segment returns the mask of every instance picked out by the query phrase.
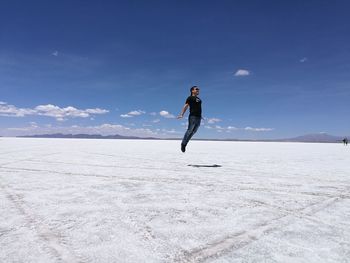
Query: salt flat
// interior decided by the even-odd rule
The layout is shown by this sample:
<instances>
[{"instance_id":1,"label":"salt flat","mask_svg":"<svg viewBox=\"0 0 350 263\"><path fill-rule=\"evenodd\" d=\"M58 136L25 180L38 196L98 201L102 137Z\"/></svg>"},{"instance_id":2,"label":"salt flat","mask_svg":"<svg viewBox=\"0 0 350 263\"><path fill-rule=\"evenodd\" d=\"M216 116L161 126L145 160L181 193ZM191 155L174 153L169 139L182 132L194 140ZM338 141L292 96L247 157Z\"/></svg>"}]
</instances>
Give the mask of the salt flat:
<instances>
[{"instance_id":1,"label":"salt flat","mask_svg":"<svg viewBox=\"0 0 350 263\"><path fill-rule=\"evenodd\" d=\"M211 142L191 141L185 154L180 153L180 141L42 139L0 138L0 262L209 262L350 262L350 148L339 144L267 143L251 142ZM222 167L200 167L216 164Z\"/></svg>"}]
</instances>

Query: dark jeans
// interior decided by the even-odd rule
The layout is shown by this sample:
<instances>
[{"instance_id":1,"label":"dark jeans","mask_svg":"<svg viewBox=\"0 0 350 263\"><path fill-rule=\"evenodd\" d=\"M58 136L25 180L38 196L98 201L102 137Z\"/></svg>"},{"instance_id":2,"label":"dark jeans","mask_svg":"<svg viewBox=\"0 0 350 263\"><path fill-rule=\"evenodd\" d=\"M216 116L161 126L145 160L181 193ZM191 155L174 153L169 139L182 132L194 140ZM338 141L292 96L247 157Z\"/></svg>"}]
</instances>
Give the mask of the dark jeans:
<instances>
[{"instance_id":1,"label":"dark jeans","mask_svg":"<svg viewBox=\"0 0 350 263\"><path fill-rule=\"evenodd\" d=\"M189 116L188 121L188 128L184 136L181 144L186 146L189 141L192 137L197 131L200 125L201 121L201 117L193 116Z\"/></svg>"}]
</instances>

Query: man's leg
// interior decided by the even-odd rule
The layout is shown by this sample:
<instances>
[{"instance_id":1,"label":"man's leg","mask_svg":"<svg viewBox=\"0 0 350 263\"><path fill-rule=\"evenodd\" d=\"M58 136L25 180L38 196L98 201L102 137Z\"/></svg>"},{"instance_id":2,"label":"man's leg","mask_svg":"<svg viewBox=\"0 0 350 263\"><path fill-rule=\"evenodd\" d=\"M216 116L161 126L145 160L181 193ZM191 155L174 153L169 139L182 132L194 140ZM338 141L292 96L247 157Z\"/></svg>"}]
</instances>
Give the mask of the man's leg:
<instances>
[{"instance_id":1,"label":"man's leg","mask_svg":"<svg viewBox=\"0 0 350 263\"><path fill-rule=\"evenodd\" d=\"M189 137L188 141L190 140L197 131L200 126L200 119L198 120L197 118L194 122L194 126L190 134L189 133Z\"/></svg>"},{"instance_id":2,"label":"man's leg","mask_svg":"<svg viewBox=\"0 0 350 263\"><path fill-rule=\"evenodd\" d=\"M187 145L189 141L196 132L198 129L200 125L201 118L196 117L192 116L190 118L189 116L189 121L188 128L183 138L181 145L181 151L184 152L185 152L186 148L186 144Z\"/></svg>"},{"instance_id":3,"label":"man's leg","mask_svg":"<svg viewBox=\"0 0 350 263\"><path fill-rule=\"evenodd\" d=\"M181 151L184 152L185 152L185 148L190 139L191 134L193 131L195 127L195 124L194 119L191 115L188 120L188 128L183 138L181 145Z\"/></svg>"}]
</instances>

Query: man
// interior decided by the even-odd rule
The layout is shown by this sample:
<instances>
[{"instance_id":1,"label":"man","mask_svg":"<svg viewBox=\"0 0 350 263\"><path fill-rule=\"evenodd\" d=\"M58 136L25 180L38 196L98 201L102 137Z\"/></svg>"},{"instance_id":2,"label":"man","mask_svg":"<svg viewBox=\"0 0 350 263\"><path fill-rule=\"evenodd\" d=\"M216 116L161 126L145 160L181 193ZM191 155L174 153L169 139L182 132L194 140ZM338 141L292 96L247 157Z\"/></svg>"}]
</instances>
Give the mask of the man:
<instances>
[{"instance_id":1,"label":"man","mask_svg":"<svg viewBox=\"0 0 350 263\"><path fill-rule=\"evenodd\" d=\"M181 119L189 106L190 110L190 114L188 120L188 128L183 138L181 145L181 151L184 152L186 151L186 147L189 141L196 132L198 129L200 125L202 117L202 111L201 106L202 102L200 98L198 97L199 93L199 89L200 90L198 86L193 86L190 90L191 94L187 99L183 108L180 114L180 115L176 118Z\"/></svg>"}]
</instances>

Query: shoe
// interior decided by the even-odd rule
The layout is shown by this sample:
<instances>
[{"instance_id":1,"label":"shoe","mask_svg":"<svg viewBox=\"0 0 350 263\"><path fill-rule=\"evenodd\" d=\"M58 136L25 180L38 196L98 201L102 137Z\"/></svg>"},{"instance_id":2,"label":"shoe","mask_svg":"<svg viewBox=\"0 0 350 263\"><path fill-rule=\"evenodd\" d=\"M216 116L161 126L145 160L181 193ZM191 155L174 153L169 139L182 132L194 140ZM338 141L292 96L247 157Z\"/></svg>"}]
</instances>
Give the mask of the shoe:
<instances>
[{"instance_id":1,"label":"shoe","mask_svg":"<svg viewBox=\"0 0 350 263\"><path fill-rule=\"evenodd\" d=\"M186 145L182 144L181 145L181 151L184 152L186 151Z\"/></svg>"}]
</instances>

